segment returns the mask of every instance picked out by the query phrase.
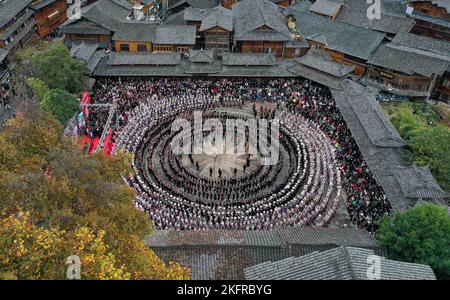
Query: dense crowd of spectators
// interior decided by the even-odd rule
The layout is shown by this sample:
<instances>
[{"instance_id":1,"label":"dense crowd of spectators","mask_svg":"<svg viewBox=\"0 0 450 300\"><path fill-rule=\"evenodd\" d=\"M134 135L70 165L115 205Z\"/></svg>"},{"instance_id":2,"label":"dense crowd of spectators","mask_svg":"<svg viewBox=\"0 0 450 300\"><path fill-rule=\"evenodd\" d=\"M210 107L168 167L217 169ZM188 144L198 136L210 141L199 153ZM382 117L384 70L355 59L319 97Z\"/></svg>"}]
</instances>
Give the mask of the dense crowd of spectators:
<instances>
[{"instance_id":1,"label":"dense crowd of spectators","mask_svg":"<svg viewBox=\"0 0 450 300\"><path fill-rule=\"evenodd\" d=\"M270 198L272 202L260 202L261 206L247 203L236 209L235 213L222 218L217 208L213 210L198 203L190 203L189 200L168 194L158 185L153 186L150 193L144 189L148 182L138 177L134 183L140 194L139 206L149 212L156 224L161 228L201 229L206 228L227 228L260 229L285 224L299 225L306 224L324 225L332 216L335 210L335 202L330 193L337 193L330 188L330 184L337 185L339 174L343 174L343 186L347 196L347 210L353 222L373 232L376 228L375 221L391 210L390 206L380 186L378 186L360 152L328 89L314 84L307 80L293 79L261 79L245 78L237 79L151 78L132 78L126 80L104 79L96 83L93 99L94 103L113 103L117 105L119 124L114 138L121 145L128 145L130 150L137 151L139 142L144 136L129 136L130 132L143 132L140 128L150 128L156 125L162 117L185 113L190 109L198 107L205 109L216 106L228 105L241 106L248 102L275 102L279 104L280 120L284 125L295 133L302 134L310 155L311 172L319 170L317 176L309 174L305 186L321 192L317 199L306 199L308 191L302 193L300 188L298 195L291 195L287 198ZM322 132L326 134L328 141L334 148L333 152L316 144L324 139L320 136ZM88 126L90 132L100 135L103 129L100 121ZM320 164L332 161L332 155L336 156L337 164L327 167ZM298 183L301 178L284 183L290 187ZM164 195L170 198L170 212L166 211L168 199L156 195ZM289 205L273 206L272 203L290 203ZM266 112L265 117L274 117L273 113ZM192 214L197 214L204 217L196 219ZM248 210L261 210L258 212L248 212ZM283 218L293 221L283 222ZM152 199L143 199L143 195ZM248 215L248 219L239 218ZM317 218L309 218L313 214Z\"/></svg>"}]
</instances>

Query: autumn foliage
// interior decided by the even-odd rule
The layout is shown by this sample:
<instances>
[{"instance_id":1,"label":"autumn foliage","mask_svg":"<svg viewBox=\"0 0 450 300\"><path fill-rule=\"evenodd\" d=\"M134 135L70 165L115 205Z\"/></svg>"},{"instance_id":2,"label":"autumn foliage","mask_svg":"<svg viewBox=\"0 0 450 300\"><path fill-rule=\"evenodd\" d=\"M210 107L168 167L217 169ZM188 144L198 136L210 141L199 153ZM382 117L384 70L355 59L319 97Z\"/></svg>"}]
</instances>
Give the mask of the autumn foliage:
<instances>
[{"instance_id":1,"label":"autumn foliage","mask_svg":"<svg viewBox=\"0 0 450 300\"><path fill-rule=\"evenodd\" d=\"M71 255L78 255L82 261L81 273L82 279L188 279L191 275L189 270L177 264L166 264L155 255L143 242L144 238L152 232L153 228L146 215L132 206L136 194L123 180L120 174L129 174L129 156L122 154L106 158L102 154L87 156L70 140L62 137L62 126L51 116L41 111L38 105L30 105L26 110L9 121L0 134L0 278L21 279L66 279L66 258Z\"/></svg>"}]
</instances>

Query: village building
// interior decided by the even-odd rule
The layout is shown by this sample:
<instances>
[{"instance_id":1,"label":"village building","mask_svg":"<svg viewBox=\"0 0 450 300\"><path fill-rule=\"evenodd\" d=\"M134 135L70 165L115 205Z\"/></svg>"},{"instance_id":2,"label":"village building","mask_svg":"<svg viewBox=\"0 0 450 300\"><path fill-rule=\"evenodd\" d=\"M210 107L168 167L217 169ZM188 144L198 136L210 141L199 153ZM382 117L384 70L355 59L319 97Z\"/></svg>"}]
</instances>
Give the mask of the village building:
<instances>
[{"instance_id":1,"label":"village building","mask_svg":"<svg viewBox=\"0 0 450 300\"><path fill-rule=\"evenodd\" d=\"M446 0L412 0L406 1L408 7L407 12L409 16L415 20L415 25L411 31L413 33L433 37L439 39L450 40L450 1Z\"/></svg>"},{"instance_id":2,"label":"village building","mask_svg":"<svg viewBox=\"0 0 450 300\"><path fill-rule=\"evenodd\" d=\"M312 253L297 257L293 256L275 262L271 261L264 262L244 269L245 280L376 280L437 280L432 268L428 265L391 260L375 254L373 250L346 246L341 246L332 249L320 252L316 251ZM378 274L366 272L370 269L373 260L379 261L379 268L383 271Z\"/></svg>"},{"instance_id":3,"label":"village building","mask_svg":"<svg viewBox=\"0 0 450 300\"><path fill-rule=\"evenodd\" d=\"M234 43L233 48L234 52L251 53L275 53L277 57L284 57L285 47L286 43L294 40L286 24L285 19L277 5L267 0L243 0L233 5L232 9L234 17Z\"/></svg>"},{"instance_id":4,"label":"village building","mask_svg":"<svg viewBox=\"0 0 450 300\"><path fill-rule=\"evenodd\" d=\"M226 52L230 51L230 49L233 31L233 15L231 10L227 9L220 5L210 9L205 9L189 8L185 9L183 17L187 25L194 26L196 27L198 34L196 43L198 48L211 49L215 50L216 53Z\"/></svg>"},{"instance_id":5,"label":"village building","mask_svg":"<svg viewBox=\"0 0 450 300\"><path fill-rule=\"evenodd\" d=\"M89 43L97 43L101 49L112 48L111 39L115 31L119 30L120 22L126 22L132 8L131 4L128 8L118 4L111 0L100 0L82 8L80 19L70 19L63 24L59 29L62 34L64 34L65 42L68 47L82 42Z\"/></svg>"},{"instance_id":6,"label":"village building","mask_svg":"<svg viewBox=\"0 0 450 300\"><path fill-rule=\"evenodd\" d=\"M4 97L9 87L8 88L9 70L7 60L8 52L4 49L0 48L0 98Z\"/></svg>"},{"instance_id":7,"label":"village building","mask_svg":"<svg viewBox=\"0 0 450 300\"><path fill-rule=\"evenodd\" d=\"M156 24L150 23L122 22L114 33L111 39L113 43L113 50L117 52L127 51L128 52L153 52L152 42L154 37Z\"/></svg>"},{"instance_id":8,"label":"village building","mask_svg":"<svg viewBox=\"0 0 450 300\"><path fill-rule=\"evenodd\" d=\"M40 37L45 37L54 32L57 27L64 23L67 19L67 0L37 0L32 3L32 8L35 12L35 16L37 32Z\"/></svg>"},{"instance_id":9,"label":"village building","mask_svg":"<svg viewBox=\"0 0 450 300\"><path fill-rule=\"evenodd\" d=\"M85 7L82 11L81 19L69 20L60 27L60 32L64 34L66 46L72 47L74 44L85 43L96 43L100 49L110 49L117 52L181 52L186 53L195 45L196 35L195 29L190 26L182 25L160 25L147 19L145 9L148 6L142 5L137 5L126 0L119 1L107 0L99 0L99 1ZM144 1L139 1L139 3L147 3Z\"/></svg>"},{"instance_id":10,"label":"village building","mask_svg":"<svg viewBox=\"0 0 450 300\"><path fill-rule=\"evenodd\" d=\"M368 61L382 43L385 38L385 34L365 28L358 27L345 23L333 21L328 18L308 13L295 13L291 16L295 18L296 26L296 32L309 42L311 48L317 48L329 54L335 61L354 68L354 73L360 76L364 75L366 71Z\"/></svg>"},{"instance_id":11,"label":"village building","mask_svg":"<svg viewBox=\"0 0 450 300\"><path fill-rule=\"evenodd\" d=\"M232 36L233 28L233 15L231 10L227 9L222 6L217 6L219 7L214 8L211 13L202 20L201 25L199 30L200 34L204 37L204 45L205 49L211 49L217 52L228 52L230 49L230 45Z\"/></svg>"},{"instance_id":12,"label":"village building","mask_svg":"<svg viewBox=\"0 0 450 300\"><path fill-rule=\"evenodd\" d=\"M355 0L342 0L342 6L335 20L355 26L370 29L384 33L389 37L393 38L398 32L409 32L415 25L414 19L410 18L406 15L406 6L401 2L397 1L381 0L381 14L380 18L369 19L367 16L367 12L369 9L371 4L365 1Z\"/></svg>"},{"instance_id":13,"label":"village building","mask_svg":"<svg viewBox=\"0 0 450 300\"><path fill-rule=\"evenodd\" d=\"M193 48L196 42L196 30L194 27L187 25L160 25L155 28L155 34L153 40L153 52L166 52L187 53Z\"/></svg>"},{"instance_id":14,"label":"village building","mask_svg":"<svg viewBox=\"0 0 450 300\"><path fill-rule=\"evenodd\" d=\"M343 245L367 249L378 255L387 255L386 250L366 231L354 228L335 228L288 227L269 230L257 230L253 231L237 230L209 230L191 231L159 230L146 239L146 243L164 262L175 261L192 268L192 280L245 280L245 269L269 261L276 261L290 257L306 255L318 251L326 251Z\"/></svg>"},{"instance_id":15,"label":"village building","mask_svg":"<svg viewBox=\"0 0 450 300\"><path fill-rule=\"evenodd\" d=\"M392 41L392 42L382 46L373 56L369 61L369 68L366 78L369 82L381 89L389 91L399 95L414 97L425 97L429 96L431 91L439 78L445 73L450 65L450 43L445 41L417 35L409 33L399 33ZM441 92L446 93L447 89L443 87ZM442 82L444 85L449 83Z\"/></svg>"},{"instance_id":16,"label":"village building","mask_svg":"<svg viewBox=\"0 0 450 300\"><path fill-rule=\"evenodd\" d=\"M333 60L329 54L320 51L316 49L312 49L305 55L295 59L295 63L288 66L288 70L293 73L304 78L308 78L316 82L334 89L341 89L341 84L345 78L346 78L354 71L354 67L345 66Z\"/></svg>"},{"instance_id":17,"label":"village building","mask_svg":"<svg viewBox=\"0 0 450 300\"><path fill-rule=\"evenodd\" d=\"M37 39L35 28L36 23L33 16L34 12L31 8L31 0L4 0L0 2L0 11L2 12L0 15L0 48L4 49L2 54L5 55L6 50L7 59L11 61L15 61L15 55L17 50L30 44Z\"/></svg>"},{"instance_id":18,"label":"village building","mask_svg":"<svg viewBox=\"0 0 450 300\"><path fill-rule=\"evenodd\" d=\"M232 6L242 0L221 0L221 5L225 7L226 8L231 9ZM291 4L292 0L269 0L275 4L279 5L281 7L287 7Z\"/></svg>"},{"instance_id":19,"label":"village building","mask_svg":"<svg viewBox=\"0 0 450 300\"><path fill-rule=\"evenodd\" d=\"M331 20L335 20L340 11L342 6L343 6L343 3L334 1L326 0L317 0L310 8L310 12L319 15L327 17L331 19Z\"/></svg>"}]
</instances>

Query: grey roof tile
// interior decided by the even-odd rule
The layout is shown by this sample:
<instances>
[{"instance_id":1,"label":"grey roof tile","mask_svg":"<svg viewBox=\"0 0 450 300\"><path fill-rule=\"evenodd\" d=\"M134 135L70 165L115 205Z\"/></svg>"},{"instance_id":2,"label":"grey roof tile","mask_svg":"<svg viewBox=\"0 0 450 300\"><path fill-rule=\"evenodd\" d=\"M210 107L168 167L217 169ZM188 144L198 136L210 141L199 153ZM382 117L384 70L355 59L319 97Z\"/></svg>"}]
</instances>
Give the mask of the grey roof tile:
<instances>
[{"instance_id":1,"label":"grey roof tile","mask_svg":"<svg viewBox=\"0 0 450 300\"><path fill-rule=\"evenodd\" d=\"M11 21L16 15L27 7L29 7L32 1L33 0L5 0L0 3L0 28L1 28Z\"/></svg>"},{"instance_id":2,"label":"grey roof tile","mask_svg":"<svg viewBox=\"0 0 450 300\"><path fill-rule=\"evenodd\" d=\"M335 16L339 11L340 10L343 3L334 1L326 0L317 0L310 8L310 12L318 13L319 14L329 16Z\"/></svg>"},{"instance_id":3,"label":"grey roof tile","mask_svg":"<svg viewBox=\"0 0 450 300\"><path fill-rule=\"evenodd\" d=\"M342 77L347 75L353 71L354 67L345 66L335 61L327 54L322 53L318 51L312 51L310 50L307 54L301 57L296 59L297 62L311 68L313 68L325 73L338 77Z\"/></svg>"},{"instance_id":4,"label":"grey roof tile","mask_svg":"<svg viewBox=\"0 0 450 300\"><path fill-rule=\"evenodd\" d=\"M273 65L277 64L276 58L274 53L263 54L253 53L224 53L222 59L222 63L225 65L253 66L264 66Z\"/></svg>"},{"instance_id":5,"label":"grey roof tile","mask_svg":"<svg viewBox=\"0 0 450 300\"><path fill-rule=\"evenodd\" d=\"M444 192L439 185L438 185L430 171L429 167L419 167L414 165L409 167L399 167L392 170L393 174L398 181L403 192L407 197L414 198L438 198L449 197L448 193Z\"/></svg>"},{"instance_id":6,"label":"grey roof tile","mask_svg":"<svg viewBox=\"0 0 450 300\"><path fill-rule=\"evenodd\" d=\"M393 171L406 166L402 157L401 146L404 143L393 126L384 114L373 93L361 85L351 80L345 79L341 85L342 90L330 89L338 107L346 122L358 146L377 182L383 189L389 202L393 209L404 210L414 207L416 205L418 198L411 198L405 194L398 181L406 181L410 178L401 178L396 176ZM427 199L428 202L439 204L445 203L440 199ZM430 181L435 179L428 178Z\"/></svg>"},{"instance_id":7,"label":"grey roof tile","mask_svg":"<svg viewBox=\"0 0 450 300\"><path fill-rule=\"evenodd\" d=\"M214 60L214 50L195 50L191 49L189 52L189 60L190 62L199 63L212 63Z\"/></svg>"},{"instance_id":8,"label":"grey roof tile","mask_svg":"<svg viewBox=\"0 0 450 300\"><path fill-rule=\"evenodd\" d=\"M315 252L299 257L291 257L275 262L264 262L260 264L246 268L244 272L246 280L355 280L369 280L368 271L371 265L370 257L375 255L372 250L342 246L340 247L321 252ZM377 279L384 280L437 280L430 266L389 260L381 256L375 256L380 262L380 273Z\"/></svg>"},{"instance_id":9,"label":"grey roof tile","mask_svg":"<svg viewBox=\"0 0 450 300\"><path fill-rule=\"evenodd\" d=\"M227 9L222 6L218 6L212 9L211 9L209 14L201 21L200 31L205 31L215 27L219 27L231 32L233 29L233 14L231 10Z\"/></svg>"},{"instance_id":10,"label":"grey roof tile","mask_svg":"<svg viewBox=\"0 0 450 300\"><path fill-rule=\"evenodd\" d=\"M153 23L137 22L122 22L118 23L116 29L112 38L113 41L125 41L142 42L146 42L150 43L153 39L157 25Z\"/></svg>"},{"instance_id":11,"label":"grey roof tile","mask_svg":"<svg viewBox=\"0 0 450 300\"><path fill-rule=\"evenodd\" d=\"M293 228L280 228L269 231L234 231L218 230L196 231L159 231L146 239L147 245L166 262L173 261L179 262L191 268L193 279L244 279L244 269L264 262L281 260L294 256L304 255L312 252L329 250L341 245L349 245L359 247L366 247L375 251L380 254L386 253L370 234L362 230L349 228L345 229L291 227ZM284 263L290 263L289 259Z\"/></svg>"},{"instance_id":12,"label":"grey roof tile","mask_svg":"<svg viewBox=\"0 0 450 300\"><path fill-rule=\"evenodd\" d=\"M391 43L381 47L368 62L370 64L412 75L413 74L419 74L426 77L430 77L434 74L440 75L446 71L450 62L440 57L432 56L426 53L417 51L407 47L399 46Z\"/></svg>"},{"instance_id":13,"label":"grey roof tile","mask_svg":"<svg viewBox=\"0 0 450 300\"><path fill-rule=\"evenodd\" d=\"M450 13L450 2L447 0L414 0L407 0L404 2L429 2L431 1L431 3L439 7L445 8L447 11L448 12Z\"/></svg>"},{"instance_id":14,"label":"grey roof tile","mask_svg":"<svg viewBox=\"0 0 450 300\"><path fill-rule=\"evenodd\" d=\"M135 54L125 53L110 53L108 61L108 65L113 66L122 66L126 65L130 66L146 66L150 65L157 66L165 66L176 65L180 64L181 54L177 53L139 53Z\"/></svg>"},{"instance_id":15,"label":"grey roof tile","mask_svg":"<svg viewBox=\"0 0 450 300\"><path fill-rule=\"evenodd\" d=\"M239 41L261 41L265 40L270 41L287 41L293 40L280 9L277 5L267 0L243 0L233 5L232 10L234 18L235 39ZM265 25L273 30L260 30Z\"/></svg>"},{"instance_id":16,"label":"grey roof tile","mask_svg":"<svg viewBox=\"0 0 450 300\"><path fill-rule=\"evenodd\" d=\"M365 60L369 59L382 42L385 37L383 33L350 25L342 22L331 21L330 19L312 14L304 13L296 14L297 29L307 40L316 41L324 44L327 48L341 52Z\"/></svg>"},{"instance_id":17,"label":"grey roof tile","mask_svg":"<svg viewBox=\"0 0 450 300\"><path fill-rule=\"evenodd\" d=\"M345 5L342 8L336 19L338 21L363 28L369 28L374 30L391 34L396 34L400 32L409 32L414 25L414 20L405 15L406 6L400 2L386 1L385 0L381 1L381 18L370 20L367 16L367 11L369 8L370 4L365 1L355 0L343 0Z\"/></svg>"},{"instance_id":18,"label":"grey roof tile","mask_svg":"<svg viewBox=\"0 0 450 300\"><path fill-rule=\"evenodd\" d=\"M196 41L196 28L192 26L184 25L161 25L156 27L155 32L153 43L157 45L194 45Z\"/></svg>"}]
</instances>

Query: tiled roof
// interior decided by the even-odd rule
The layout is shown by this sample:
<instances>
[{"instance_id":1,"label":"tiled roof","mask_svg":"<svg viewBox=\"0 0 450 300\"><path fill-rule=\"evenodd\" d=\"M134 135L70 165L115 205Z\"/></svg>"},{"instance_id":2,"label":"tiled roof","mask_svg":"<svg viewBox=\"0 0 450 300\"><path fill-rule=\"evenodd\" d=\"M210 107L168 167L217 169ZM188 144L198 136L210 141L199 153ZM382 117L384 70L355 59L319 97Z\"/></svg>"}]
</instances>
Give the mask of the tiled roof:
<instances>
[{"instance_id":1,"label":"tiled roof","mask_svg":"<svg viewBox=\"0 0 450 300\"><path fill-rule=\"evenodd\" d=\"M385 0L381 1L381 18L370 20L367 16L367 11L371 4L365 1L355 0L343 0L345 5L342 8L336 19L338 21L359 27L372 29L374 30L391 34L396 34L400 32L409 32L414 25L414 20L405 15L406 6L400 2L386 1Z\"/></svg>"},{"instance_id":2,"label":"tiled roof","mask_svg":"<svg viewBox=\"0 0 450 300\"><path fill-rule=\"evenodd\" d=\"M153 43L157 45L194 45L196 41L196 29L194 26L182 25L161 25L156 27L155 32Z\"/></svg>"},{"instance_id":3,"label":"tiled roof","mask_svg":"<svg viewBox=\"0 0 450 300\"><path fill-rule=\"evenodd\" d=\"M70 55L75 58L82 60L86 63L92 56L97 49L99 44L95 43L87 43L81 42L83 43L73 45L71 49L70 50Z\"/></svg>"},{"instance_id":4,"label":"tiled roof","mask_svg":"<svg viewBox=\"0 0 450 300\"><path fill-rule=\"evenodd\" d=\"M396 177L405 196L412 198L439 198L448 197L449 195L442 190L435 180L428 167L418 167L414 165L410 167L404 167L393 170L393 175Z\"/></svg>"},{"instance_id":5,"label":"tiled roof","mask_svg":"<svg viewBox=\"0 0 450 300\"><path fill-rule=\"evenodd\" d=\"M146 239L147 244L152 247L199 246L259 246L264 247L296 245L308 245L315 246L332 245L336 246L343 245L348 245L372 248L379 248L378 242L366 231L353 228L291 227L284 227L271 230L258 230L254 231L238 230L212 230L192 231L160 230Z\"/></svg>"},{"instance_id":6,"label":"tiled roof","mask_svg":"<svg viewBox=\"0 0 450 300\"><path fill-rule=\"evenodd\" d=\"M243 0L233 5L232 10L234 17L235 39L239 41L247 40L250 41L288 41L293 39L288 29L281 11L277 5L267 0ZM260 28L266 26L273 30L260 30Z\"/></svg>"},{"instance_id":7,"label":"tiled roof","mask_svg":"<svg viewBox=\"0 0 450 300\"><path fill-rule=\"evenodd\" d=\"M4 60L5 60L9 53L10 52L5 49L1 48L0 49L0 63Z\"/></svg>"},{"instance_id":8,"label":"tiled roof","mask_svg":"<svg viewBox=\"0 0 450 300\"><path fill-rule=\"evenodd\" d=\"M383 33L350 25L345 23L333 21L327 18L312 14L305 13L295 14L297 25L297 31L308 40L324 43L327 48L365 60L369 59L382 42L385 36Z\"/></svg>"},{"instance_id":9,"label":"tiled roof","mask_svg":"<svg viewBox=\"0 0 450 300\"><path fill-rule=\"evenodd\" d=\"M339 2L327 0L317 0L310 8L310 12L318 13L319 14L329 16L334 16L338 13L340 9L343 4Z\"/></svg>"},{"instance_id":10,"label":"tiled roof","mask_svg":"<svg viewBox=\"0 0 450 300\"><path fill-rule=\"evenodd\" d=\"M216 7L220 2L220 0L188 0L186 1L191 7L196 8L200 8L204 9Z\"/></svg>"},{"instance_id":11,"label":"tiled roof","mask_svg":"<svg viewBox=\"0 0 450 300\"><path fill-rule=\"evenodd\" d=\"M211 11L210 9L202 9L189 7L184 10L184 20L189 21L196 21L200 22L201 21L212 12Z\"/></svg>"},{"instance_id":12,"label":"tiled roof","mask_svg":"<svg viewBox=\"0 0 450 300\"><path fill-rule=\"evenodd\" d=\"M9 29L0 34L0 40L5 40L9 38L12 35L24 24L33 16L34 12L33 10L30 10L27 12L13 23L12 25L7 28Z\"/></svg>"},{"instance_id":13,"label":"tiled roof","mask_svg":"<svg viewBox=\"0 0 450 300\"><path fill-rule=\"evenodd\" d=\"M427 22L440 26L447 28L450 28L450 20L446 18L437 17L428 15L424 13L416 11L413 11L411 15L412 18L423 21Z\"/></svg>"},{"instance_id":14,"label":"tiled roof","mask_svg":"<svg viewBox=\"0 0 450 300\"><path fill-rule=\"evenodd\" d=\"M398 71L407 74L419 74L426 77L431 77L434 73L439 75L445 72L449 64L449 61L436 57L429 56L421 52L417 52L410 48L399 46L391 43L381 47L368 62L370 64Z\"/></svg>"},{"instance_id":15,"label":"tiled roof","mask_svg":"<svg viewBox=\"0 0 450 300\"><path fill-rule=\"evenodd\" d=\"M251 66L262 66L273 65L277 64L275 54L273 53L264 54L252 53L224 53L222 60L224 65L228 65Z\"/></svg>"},{"instance_id":16,"label":"tiled roof","mask_svg":"<svg viewBox=\"0 0 450 300\"><path fill-rule=\"evenodd\" d=\"M315 252L299 257L291 257L275 262L266 262L244 269L245 279L250 280L367 280L371 279L388 280L437 280L430 266L426 265L396 261L387 259L381 256L375 256L373 250L342 246L322 252ZM368 273L373 264L374 259L379 260L379 274Z\"/></svg>"},{"instance_id":17,"label":"tiled roof","mask_svg":"<svg viewBox=\"0 0 450 300\"><path fill-rule=\"evenodd\" d=\"M354 67L345 66L331 59L331 58L328 54L324 54L318 51L309 51L308 54L296 59L297 62L304 65L318 70L325 73L338 77L342 77L349 74L353 71Z\"/></svg>"},{"instance_id":18,"label":"tiled roof","mask_svg":"<svg viewBox=\"0 0 450 300\"><path fill-rule=\"evenodd\" d=\"M181 54L177 53L141 53L136 54L124 53L110 53L108 61L108 65L114 66L123 65L131 65L135 66L148 65L154 65L158 66L169 65L176 65L180 64Z\"/></svg>"},{"instance_id":19,"label":"tiled roof","mask_svg":"<svg viewBox=\"0 0 450 300\"><path fill-rule=\"evenodd\" d=\"M341 89L342 78L338 78L334 76L320 71L314 68L309 67L298 63L288 66L288 70L292 73L296 75L313 81L320 84L337 90Z\"/></svg>"},{"instance_id":20,"label":"tiled roof","mask_svg":"<svg viewBox=\"0 0 450 300\"><path fill-rule=\"evenodd\" d=\"M293 256L299 256L316 251L323 251L344 245L373 249L379 254L384 254L385 250L381 248L377 241L367 232L359 229L341 228L336 229L326 228L294 227L290 228L280 228L269 231L232 231L218 230L196 231L159 231L146 239L147 245L160 257L165 261L176 261L191 268L193 279L244 279L244 269L269 260L274 261Z\"/></svg>"},{"instance_id":21,"label":"tiled roof","mask_svg":"<svg viewBox=\"0 0 450 300\"><path fill-rule=\"evenodd\" d=\"M145 42L152 42L155 33L155 29L157 25L152 23L138 22L120 22L117 27L112 38L113 41L122 41Z\"/></svg>"},{"instance_id":22,"label":"tiled roof","mask_svg":"<svg viewBox=\"0 0 450 300\"><path fill-rule=\"evenodd\" d=\"M20 12L30 5L32 1L33 0L4 0L4 1L0 3L0 29L4 26Z\"/></svg>"},{"instance_id":23,"label":"tiled roof","mask_svg":"<svg viewBox=\"0 0 450 300\"><path fill-rule=\"evenodd\" d=\"M212 63L214 60L214 50L195 50L191 49L189 52L189 60L190 62L199 63Z\"/></svg>"},{"instance_id":24,"label":"tiled roof","mask_svg":"<svg viewBox=\"0 0 450 300\"><path fill-rule=\"evenodd\" d=\"M100 0L83 14L83 17L88 19L93 22L98 24L112 31L117 30L120 22L125 22L130 12L129 10L111 0Z\"/></svg>"},{"instance_id":25,"label":"tiled roof","mask_svg":"<svg viewBox=\"0 0 450 300\"><path fill-rule=\"evenodd\" d=\"M233 14L231 10L227 9L222 6L218 6L210 10L210 13L202 20L201 24L200 31L208 30L215 27L219 27L231 32L233 29Z\"/></svg>"},{"instance_id":26,"label":"tiled roof","mask_svg":"<svg viewBox=\"0 0 450 300\"><path fill-rule=\"evenodd\" d=\"M101 51L96 51L87 62L86 65L86 70L87 68L89 75L93 74L97 66L103 57L104 53Z\"/></svg>"},{"instance_id":27,"label":"tiled roof","mask_svg":"<svg viewBox=\"0 0 450 300\"><path fill-rule=\"evenodd\" d=\"M59 27L59 32L63 33L86 34L100 34L107 35L112 31L95 23L87 19L82 18L82 19L72 22L66 23Z\"/></svg>"},{"instance_id":28,"label":"tiled roof","mask_svg":"<svg viewBox=\"0 0 450 300\"><path fill-rule=\"evenodd\" d=\"M406 167L402 157L401 146L404 142L399 136L395 129L385 115L375 97L368 89L357 83L347 79L341 84L342 90L330 89L338 107L346 122L358 146L377 182L383 189L393 209L405 210L414 207L419 199L415 197L413 198L402 189L399 182L409 180L409 177L400 178L399 173L395 174L397 170ZM427 199L430 203L443 204L442 199ZM436 180L428 178L431 182Z\"/></svg>"},{"instance_id":29,"label":"tiled roof","mask_svg":"<svg viewBox=\"0 0 450 300\"><path fill-rule=\"evenodd\" d=\"M310 8L312 5L310 1L308 0L298 0L294 3L293 3L283 10L283 14L287 16L287 15L303 13L308 13Z\"/></svg>"},{"instance_id":30,"label":"tiled roof","mask_svg":"<svg viewBox=\"0 0 450 300\"><path fill-rule=\"evenodd\" d=\"M42 0L42 1L34 3L33 3L31 7L35 10L37 11L47 6L52 4L58 0Z\"/></svg>"},{"instance_id":31,"label":"tiled roof","mask_svg":"<svg viewBox=\"0 0 450 300\"><path fill-rule=\"evenodd\" d=\"M95 76L106 76L110 77L127 76L192 76L197 73L206 74L213 77L271 77L275 78L284 77L292 77L296 75L287 69L288 62L283 61L272 65L253 65L249 66L237 64L235 65L226 65L216 59L213 63L204 63L190 62L186 60L181 60L179 64L167 65L145 65L141 63L138 58L123 58L120 63L112 65L106 60L101 60L94 73ZM133 56L133 54L123 52L121 55L126 56Z\"/></svg>"},{"instance_id":32,"label":"tiled roof","mask_svg":"<svg viewBox=\"0 0 450 300\"><path fill-rule=\"evenodd\" d=\"M404 2L430 2L435 5L439 7L444 8L446 9L449 14L450 12L450 2L447 0L408 0Z\"/></svg>"},{"instance_id":33,"label":"tiled roof","mask_svg":"<svg viewBox=\"0 0 450 300\"><path fill-rule=\"evenodd\" d=\"M414 34L405 32L399 32L392 41L392 44L417 49L428 52L448 57L448 60L450 60L450 42L429 37Z\"/></svg>"}]
</instances>

